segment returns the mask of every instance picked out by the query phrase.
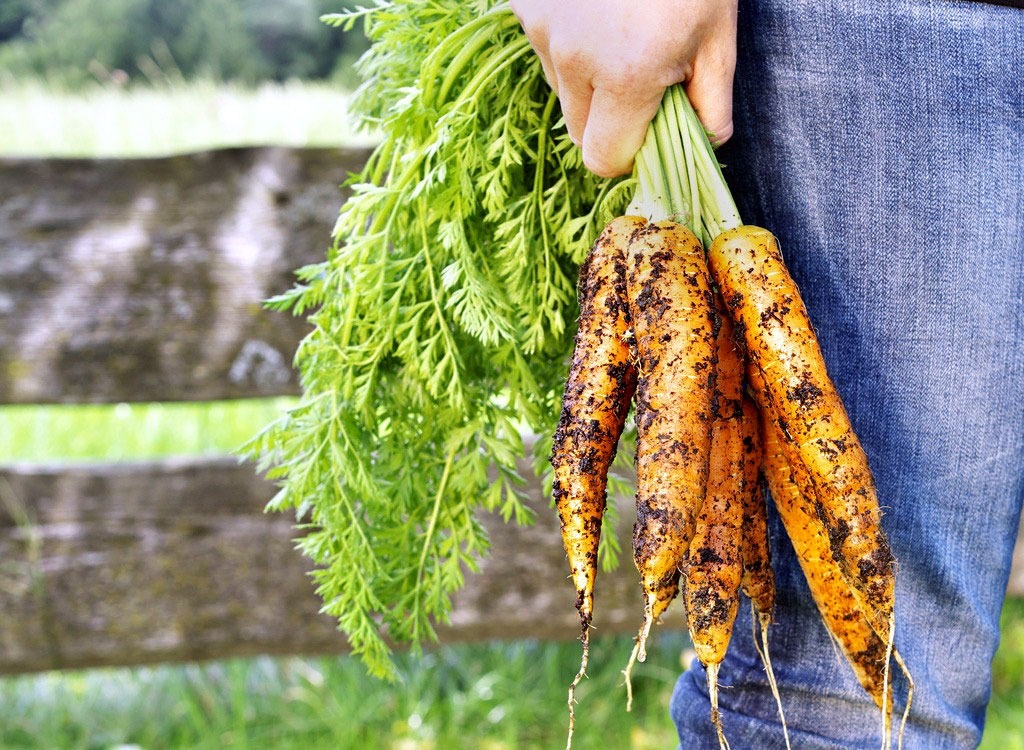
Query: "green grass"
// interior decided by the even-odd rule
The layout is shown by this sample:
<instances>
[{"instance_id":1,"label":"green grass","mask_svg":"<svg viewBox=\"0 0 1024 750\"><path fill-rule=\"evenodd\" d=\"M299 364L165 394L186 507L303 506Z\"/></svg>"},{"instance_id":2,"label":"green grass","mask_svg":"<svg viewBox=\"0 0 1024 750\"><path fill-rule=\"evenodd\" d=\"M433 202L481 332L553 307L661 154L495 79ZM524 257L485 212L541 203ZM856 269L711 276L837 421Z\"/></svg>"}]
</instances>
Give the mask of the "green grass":
<instances>
[{"instance_id":1,"label":"green grass","mask_svg":"<svg viewBox=\"0 0 1024 750\"><path fill-rule=\"evenodd\" d=\"M289 398L277 398L202 403L132 404L102 405L14 406L0 407L0 462L41 462L61 460L94 460L113 461L160 458L165 456L225 454L235 452L246 441L295 401Z\"/></svg>"},{"instance_id":2,"label":"green grass","mask_svg":"<svg viewBox=\"0 0 1024 750\"><path fill-rule=\"evenodd\" d=\"M328 83L291 82L248 88L202 81L157 86L121 88L100 85L75 93L58 92L38 82L19 83L0 79L0 156L105 157L154 156L220 147L250 145L337 146L373 143L374 137L354 132L348 120L348 93Z\"/></svg>"},{"instance_id":3,"label":"green grass","mask_svg":"<svg viewBox=\"0 0 1024 750\"><path fill-rule=\"evenodd\" d=\"M547 644L526 641L438 648L419 658L406 654L398 656L403 683L391 687L367 677L359 661L350 657L262 658L185 665L43 674L0 680L0 748L7 750L138 750L231 748L287 750L440 750L450 748L505 750L561 747L566 725L564 684L578 666L578 643ZM687 641L680 633L662 633L656 638L648 661L634 673L634 712L626 714L620 670L633 642L629 636L598 638L593 643L590 677L580 688L576 747L645 750L675 747L675 734L667 713L672 687L686 661ZM1004 616L1004 644L995 663L995 691L982 750L1016 750L1024 746L1024 601L1009 601Z\"/></svg>"},{"instance_id":4,"label":"green grass","mask_svg":"<svg viewBox=\"0 0 1024 750\"><path fill-rule=\"evenodd\" d=\"M407 655L399 657L405 682L392 688L367 678L359 662L346 657L236 660L206 664L48 674L0 681L0 747L12 750L47 749L102 750L133 745L150 750L163 748L309 750L396 750L466 748L501 750L560 747L567 727L564 686L578 666L578 644L517 643L500 645L468 645L429 652L421 660ZM636 671L633 713L625 714L625 695L619 670L630 652L631 637L597 639L593 645L592 675L580 691L577 748L672 748L675 734L668 717L668 702L686 642L678 633L657 638L648 662Z\"/></svg>"},{"instance_id":5,"label":"green grass","mask_svg":"<svg viewBox=\"0 0 1024 750\"><path fill-rule=\"evenodd\" d=\"M1007 599L1003 609L1001 624L1001 643L993 663L993 692L987 715L986 731L979 750L1024 750L1024 599Z\"/></svg>"}]
</instances>

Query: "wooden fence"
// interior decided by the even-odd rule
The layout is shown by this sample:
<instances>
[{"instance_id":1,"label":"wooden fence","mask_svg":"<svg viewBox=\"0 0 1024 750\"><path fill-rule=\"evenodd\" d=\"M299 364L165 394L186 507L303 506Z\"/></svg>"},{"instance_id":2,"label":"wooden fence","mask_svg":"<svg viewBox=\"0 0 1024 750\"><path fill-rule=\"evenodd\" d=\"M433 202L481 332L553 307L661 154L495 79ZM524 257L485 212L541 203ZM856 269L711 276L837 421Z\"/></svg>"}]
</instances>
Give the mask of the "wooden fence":
<instances>
[{"instance_id":1,"label":"wooden fence","mask_svg":"<svg viewBox=\"0 0 1024 750\"><path fill-rule=\"evenodd\" d=\"M146 160L0 160L0 403L101 403L219 399L284 395L298 392L290 359L305 328L303 321L263 309L260 301L291 286L295 267L322 260L342 196L337 185L368 156L363 151L241 149ZM225 457L108 464L0 467L0 673L277 653L320 653L346 649L332 619L319 614L306 559L293 548L293 518L262 512L274 489L249 466ZM574 600L555 519L535 486L536 526L522 529L488 517L494 553L458 596L452 624L441 632L446 640L531 637L564 640L577 636ZM600 632L624 632L635 627L641 606L638 588L626 565L601 581Z\"/></svg>"},{"instance_id":2,"label":"wooden fence","mask_svg":"<svg viewBox=\"0 0 1024 750\"><path fill-rule=\"evenodd\" d=\"M301 320L264 310L260 301L291 286L293 268L321 260L342 195L337 186L367 158L365 151L259 148L140 160L0 160L0 404L93 403L226 399L294 394L298 388L289 362L305 327ZM267 654L336 652L347 648L332 619L319 614L306 559L294 549L292 518L262 512L274 489L250 467L225 457L112 464L0 465L0 673ZM494 552L457 598L452 624L441 631L445 641L508 638L570 639L577 635L574 599L553 513L535 484L532 493L539 523L524 529L487 517ZM601 633L632 632L642 605L629 563L600 580L597 626ZM1024 594L1024 554L1019 554L1010 590Z\"/></svg>"}]
</instances>

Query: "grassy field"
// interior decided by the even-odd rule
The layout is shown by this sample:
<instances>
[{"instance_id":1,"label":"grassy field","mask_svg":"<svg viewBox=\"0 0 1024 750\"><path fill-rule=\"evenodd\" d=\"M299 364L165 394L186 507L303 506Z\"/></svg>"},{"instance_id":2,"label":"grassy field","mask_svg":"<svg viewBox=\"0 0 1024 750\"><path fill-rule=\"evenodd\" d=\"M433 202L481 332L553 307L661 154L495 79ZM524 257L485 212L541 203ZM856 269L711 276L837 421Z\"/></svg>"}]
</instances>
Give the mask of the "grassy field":
<instances>
[{"instance_id":1,"label":"grassy field","mask_svg":"<svg viewBox=\"0 0 1024 750\"><path fill-rule=\"evenodd\" d=\"M578 644L514 643L444 648L420 658L400 657L405 682L393 688L368 679L353 658L253 659L175 666L49 674L0 680L0 747L10 750L136 750L245 748L255 750L446 750L450 748L510 750L560 747L565 738L564 683L577 667ZM687 643L679 633L659 636L649 659L635 679L634 712L626 714L619 668L632 643L629 637L595 639L591 675L581 691L576 747L633 750L667 750L677 743L666 709ZM1024 650L1019 645L1012 657L1004 647L996 661L996 688L982 750L1018 750L1024 746L1021 728ZM1024 612L1018 601L1007 615L1020 625Z\"/></svg>"},{"instance_id":2,"label":"grassy field","mask_svg":"<svg viewBox=\"0 0 1024 750\"><path fill-rule=\"evenodd\" d=\"M1024 750L1024 599L1012 599L1007 601L1004 607L1001 626L1001 644L993 663L993 695L988 709L985 735L981 746L982 750Z\"/></svg>"},{"instance_id":3,"label":"grassy field","mask_svg":"<svg viewBox=\"0 0 1024 750\"><path fill-rule=\"evenodd\" d=\"M345 657L236 660L204 664L46 674L0 679L0 750L155 750L161 748L242 748L280 750L422 750L448 748L500 749L561 747L565 723L564 684L578 665L578 644L515 643L438 648L421 659L402 655L403 683L390 687L367 678L357 660ZM358 140L345 121L346 94L324 85L291 84L267 86L251 91L208 84L125 90L108 86L73 95L50 91L36 83L0 83L0 156L145 156L240 144L345 145ZM222 403L0 408L0 463L66 460L114 460L231 452L290 402L279 400ZM674 733L667 716L667 702L688 644L680 634L663 634L637 678L634 713L626 714L619 670L630 648L629 638L595 638L590 679L579 692L582 705L577 747L646 749L675 747ZM983 750L1024 750L1024 601L1008 601L1003 620L1003 643L994 664L994 692Z\"/></svg>"},{"instance_id":4,"label":"grassy field","mask_svg":"<svg viewBox=\"0 0 1024 750\"><path fill-rule=\"evenodd\" d=\"M292 403L294 399L278 398L203 403L88 405L40 407L32 406L10 406L0 408L0 462L35 462L51 460L98 460L113 461L181 455L221 455L233 452Z\"/></svg>"},{"instance_id":5,"label":"grassy field","mask_svg":"<svg viewBox=\"0 0 1024 750\"><path fill-rule=\"evenodd\" d=\"M552 748L563 745L566 722L563 685L578 665L578 649L561 645L521 642L504 645L478 645L440 650L417 660L407 656L401 659L405 682L390 688L368 679L357 662L346 658L256 659L192 665L48 675L0 681L0 748L34 750L68 748L79 750L190 748L246 748L272 750L415 750ZM608 667L595 670L582 695L577 747L646 750L674 747L674 732L667 715L668 699L678 671L681 637L661 638L648 660L663 667L646 666L636 682L633 713L624 713L625 696L618 670L632 646L629 638L604 639L595 645L594 657Z\"/></svg>"},{"instance_id":6,"label":"grassy field","mask_svg":"<svg viewBox=\"0 0 1024 750\"><path fill-rule=\"evenodd\" d=\"M354 132L347 118L349 94L327 84L294 82L264 85L254 89L204 82L159 87L122 89L108 84L73 93L56 92L37 82L17 83L0 79L0 156L124 157L160 155L227 146L257 145L324 146L354 145L373 142L373 136Z\"/></svg>"}]
</instances>

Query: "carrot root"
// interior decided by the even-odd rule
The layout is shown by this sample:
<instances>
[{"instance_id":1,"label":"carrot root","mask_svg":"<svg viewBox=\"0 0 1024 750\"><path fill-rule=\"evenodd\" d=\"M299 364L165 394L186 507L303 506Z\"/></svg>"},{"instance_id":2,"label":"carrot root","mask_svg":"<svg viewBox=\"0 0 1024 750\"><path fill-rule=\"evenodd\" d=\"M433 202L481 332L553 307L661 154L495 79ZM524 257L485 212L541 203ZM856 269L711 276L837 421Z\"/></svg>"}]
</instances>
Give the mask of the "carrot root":
<instances>
[{"instance_id":1,"label":"carrot root","mask_svg":"<svg viewBox=\"0 0 1024 750\"><path fill-rule=\"evenodd\" d=\"M654 618L653 610L657 603L655 594L651 591L646 598L645 613L644 620L637 637L633 650L625 668L622 672L624 677L627 690L627 711L631 711L632 699L631 674L636 662L644 662L646 658L646 644Z\"/></svg>"},{"instance_id":2,"label":"carrot root","mask_svg":"<svg viewBox=\"0 0 1024 750\"><path fill-rule=\"evenodd\" d=\"M582 651L581 664L578 672L570 684L568 691L569 726L566 746L566 750L571 750L573 736L575 725L575 690L585 675L589 660L589 621L582 623Z\"/></svg>"},{"instance_id":3,"label":"carrot root","mask_svg":"<svg viewBox=\"0 0 1024 750\"><path fill-rule=\"evenodd\" d=\"M622 672L625 680L625 684L627 695L626 711L630 713L632 705L633 697L631 678L632 669L635 665L640 646L638 637L635 643L626 667Z\"/></svg>"},{"instance_id":4,"label":"carrot root","mask_svg":"<svg viewBox=\"0 0 1024 750\"><path fill-rule=\"evenodd\" d=\"M892 706L888 704L892 696L892 680L891 665L894 648L895 627L893 610L889 618L883 675L882 708L883 724L882 750L891 750L891 736L892 728L891 724Z\"/></svg>"},{"instance_id":5,"label":"carrot root","mask_svg":"<svg viewBox=\"0 0 1024 750\"><path fill-rule=\"evenodd\" d=\"M718 676L720 663L713 663L705 666L708 681L709 691L709 695L711 703L711 720L715 728L719 742L720 750L731 750L725 735L719 708L718 695Z\"/></svg>"},{"instance_id":6,"label":"carrot root","mask_svg":"<svg viewBox=\"0 0 1024 750\"><path fill-rule=\"evenodd\" d=\"M901 669L908 683L908 691L906 705L901 720L897 743L898 750L902 750L905 730L911 707L913 700L915 685L908 668L898 651L893 649L893 657Z\"/></svg>"},{"instance_id":7,"label":"carrot root","mask_svg":"<svg viewBox=\"0 0 1024 750\"><path fill-rule=\"evenodd\" d=\"M780 694L771 661L770 657L768 637L768 627L772 621L770 615L763 613L759 615L752 610L752 632L754 646L764 666L770 689L777 705L780 721L782 726L784 739L787 750L792 750L788 734L788 728L785 717ZM758 637L758 626L760 626L760 645Z\"/></svg>"}]
</instances>

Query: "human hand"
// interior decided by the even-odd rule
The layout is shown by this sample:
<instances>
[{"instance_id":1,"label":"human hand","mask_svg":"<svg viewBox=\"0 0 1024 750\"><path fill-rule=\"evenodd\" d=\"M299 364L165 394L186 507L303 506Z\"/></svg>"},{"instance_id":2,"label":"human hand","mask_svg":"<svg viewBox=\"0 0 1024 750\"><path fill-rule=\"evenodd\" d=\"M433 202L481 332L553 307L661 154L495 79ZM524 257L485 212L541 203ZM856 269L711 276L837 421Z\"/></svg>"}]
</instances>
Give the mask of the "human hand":
<instances>
[{"instance_id":1,"label":"human hand","mask_svg":"<svg viewBox=\"0 0 1024 750\"><path fill-rule=\"evenodd\" d=\"M736 0L511 0L511 5L541 61L546 78L559 98L570 138L582 148L584 165L598 176L611 177L628 173L661 101L665 87L683 81L692 105L717 146L732 135L732 87L736 53Z\"/></svg>"}]
</instances>

